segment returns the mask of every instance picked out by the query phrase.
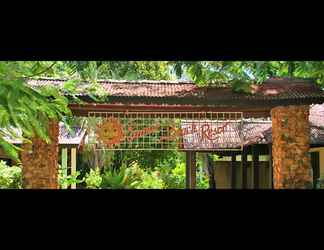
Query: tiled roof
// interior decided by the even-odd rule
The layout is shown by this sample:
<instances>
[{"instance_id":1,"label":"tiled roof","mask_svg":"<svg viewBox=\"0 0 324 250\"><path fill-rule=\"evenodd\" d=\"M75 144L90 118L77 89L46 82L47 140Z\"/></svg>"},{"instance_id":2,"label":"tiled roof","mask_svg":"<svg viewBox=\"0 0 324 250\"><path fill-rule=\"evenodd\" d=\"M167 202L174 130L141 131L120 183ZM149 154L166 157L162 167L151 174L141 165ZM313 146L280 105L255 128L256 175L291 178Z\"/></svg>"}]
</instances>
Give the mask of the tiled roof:
<instances>
[{"instance_id":1,"label":"tiled roof","mask_svg":"<svg viewBox=\"0 0 324 250\"><path fill-rule=\"evenodd\" d=\"M194 95L198 89L196 85L191 83L181 82L152 82L142 81L140 82L136 82L132 83L128 82L102 82L102 85L107 92L108 93L113 96L129 96L150 97L183 97L187 95Z\"/></svg>"},{"instance_id":2,"label":"tiled roof","mask_svg":"<svg viewBox=\"0 0 324 250\"><path fill-rule=\"evenodd\" d=\"M313 126L320 127L324 127L324 105L320 105L318 104L316 105L312 105L310 109L310 122Z\"/></svg>"},{"instance_id":3,"label":"tiled roof","mask_svg":"<svg viewBox=\"0 0 324 250\"><path fill-rule=\"evenodd\" d=\"M269 139L269 132L271 136L271 130L272 124L271 126L271 121L252 121L254 122L245 121L243 124L243 133L244 143L245 145L256 144L256 143L261 144L265 144L269 143L269 140L271 143L271 137Z\"/></svg>"},{"instance_id":4,"label":"tiled roof","mask_svg":"<svg viewBox=\"0 0 324 250\"><path fill-rule=\"evenodd\" d=\"M267 80L260 85L252 85L254 95L266 98L278 98L282 99L291 98L301 98L323 96L323 92L321 89L321 87L314 82L310 80L304 79L277 78L272 78Z\"/></svg>"},{"instance_id":5,"label":"tiled roof","mask_svg":"<svg viewBox=\"0 0 324 250\"><path fill-rule=\"evenodd\" d=\"M242 129L238 127L240 123L233 123L229 125L230 128L222 134L223 135L213 142L220 148L232 148L239 147L241 142L240 135L237 131L241 131L243 139L243 145L247 146L254 144L267 144L272 143L272 124L271 120L257 119L253 120L249 120L245 119L243 122L243 125ZM324 145L324 104L322 105L312 105L310 109L310 114L309 118L310 124L310 143L313 145ZM195 148L206 149L214 146L208 144L208 142L199 142L199 146L197 143L193 145L187 143L184 145L187 149L190 148ZM193 141L193 138L187 138L187 141Z\"/></svg>"},{"instance_id":6,"label":"tiled roof","mask_svg":"<svg viewBox=\"0 0 324 250\"><path fill-rule=\"evenodd\" d=\"M86 134L86 130L81 128L82 127L74 127L73 126L72 131L67 130L63 123L60 123L59 132L59 144L65 144L76 145L80 145Z\"/></svg>"},{"instance_id":7,"label":"tiled roof","mask_svg":"<svg viewBox=\"0 0 324 250\"><path fill-rule=\"evenodd\" d=\"M310 80L306 80L283 78L271 78L263 83L252 85L252 94L247 94L234 92L231 87L199 87L195 84L191 82L175 81L128 81L106 80L98 81L109 95L105 102L108 103L135 103L151 104L155 103L162 104L184 104L186 103L194 105L204 104L215 105L222 105L267 104L282 102L284 104L303 103L307 104L316 103L324 103L324 93L319 86ZM49 85L61 87L66 80L54 79L39 79L28 81L33 86L40 86ZM85 91L81 91L79 96L87 97L88 95ZM87 83L80 83L80 86L87 86ZM92 100L86 99L90 102Z\"/></svg>"},{"instance_id":8,"label":"tiled roof","mask_svg":"<svg viewBox=\"0 0 324 250\"><path fill-rule=\"evenodd\" d=\"M196 85L192 82L180 81L167 81L163 80L157 81L148 80L136 81L114 80L99 80L98 83L100 83L103 88L110 96L129 97L179 97L190 94L191 96L198 89ZM55 79L45 79L37 79L29 80L28 83L33 86L42 86L51 85L60 88L62 88L64 84L67 80ZM88 83L80 82L80 86L88 86ZM80 95L87 95L87 92L80 92Z\"/></svg>"},{"instance_id":9,"label":"tiled roof","mask_svg":"<svg viewBox=\"0 0 324 250\"><path fill-rule=\"evenodd\" d=\"M271 121L259 121L247 122L247 120L244 124L243 134L244 136L244 141L246 145L251 144L259 143L260 144L267 144L272 142L272 126ZM324 104L320 105L319 104L310 106L310 114L309 118L310 126L310 143L315 145L318 144L324 144Z\"/></svg>"}]
</instances>

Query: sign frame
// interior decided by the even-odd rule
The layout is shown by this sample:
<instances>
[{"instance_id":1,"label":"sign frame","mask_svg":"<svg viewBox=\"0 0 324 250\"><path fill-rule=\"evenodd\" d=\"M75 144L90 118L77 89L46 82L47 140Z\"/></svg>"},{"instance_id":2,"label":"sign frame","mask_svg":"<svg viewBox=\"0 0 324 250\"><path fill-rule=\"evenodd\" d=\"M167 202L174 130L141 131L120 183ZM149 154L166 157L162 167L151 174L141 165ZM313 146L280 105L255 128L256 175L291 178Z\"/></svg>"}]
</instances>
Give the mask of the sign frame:
<instances>
[{"instance_id":1,"label":"sign frame","mask_svg":"<svg viewBox=\"0 0 324 250\"><path fill-rule=\"evenodd\" d=\"M88 112L88 118L93 118L92 129L90 124L88 128L92 132L88 133L96 138L92 139L92 143L96 143L96 150L110 150L114 151L135 150L167 150L190 151L206 152L229 151L243 151L243 112L162 112L112 112L96 112ZM223 147L207 148L199 147L185 148L178 140L183 139L184 134L182 129L181 133L174 137L175 140L170 143L160 144L165 146L158 146L159 144L150 141L153 137L162 139L171 138L172 133L172 129L176 130L176 127L165 130L167 125L163 125L163 121L173 123L180 122L181 126L181 122L198 123L198 127L204 128L208 127L210 131L202 130L197 138L202 138L202 135L215 134L222 126L215 127L213 124L218 124L223 125L227 123L237 124L236 135L236 141L239 137L240 141L238 147ZM98 137L98 132L106 127L107 131L111 130L123 138L116 138L108 133ZM119 147L114 144L107 146L112 141L116 143L120 142ZM102 125L109 119L114 126L108 124ZM102 137L106 139L106 144L102 142ZM122 131L116 132L122 125ZM142 138L141 142L136 141ZM236 126L232 125L232 130ZM229 132L222 131L224 134ZM207 126L203 124L211 124ZM159 136L155 135L159 132ZM94 130L94 124L96 128ZM113 141L111 137L114 137Z\"/></svg>"}]
</instances>

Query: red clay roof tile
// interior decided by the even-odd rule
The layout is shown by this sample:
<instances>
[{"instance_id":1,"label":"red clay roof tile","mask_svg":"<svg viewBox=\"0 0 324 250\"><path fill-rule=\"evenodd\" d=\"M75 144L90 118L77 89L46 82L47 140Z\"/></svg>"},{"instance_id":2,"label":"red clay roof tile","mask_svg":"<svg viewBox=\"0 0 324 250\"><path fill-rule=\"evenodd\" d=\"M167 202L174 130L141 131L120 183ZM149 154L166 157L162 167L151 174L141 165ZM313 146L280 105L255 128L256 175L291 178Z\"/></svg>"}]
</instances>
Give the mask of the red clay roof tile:
<instances>
[{"instance_id":1,"label":"red clay roof tile","mask_svg":"<svg viewBox=\"0 0 324 250\"><path fill-rule=\"evenodd\" d=\"M199 87L195 84L190 82L174 81L130 81L104 80L98 81L106 91L109 96L106 102L113 103L122 102L126 104L139 102L143 103L147 102L152 103L166 104L170 103L175 104L183 104L184 99L189 103L200 103L205 102L211 105L227 104L229 103L239 105L247 104L253 101L262 104L265 102L292 102L298 102L307 104L316 103L324 103L324 91L312 81L306 80L283 78L272 78L259 85L256 84L252 85L253 93L249 94L234 92L231 87ZM66 80L54 79L34 79L27 82L33 86L39 86L50 85L58 87L62 87ZM87 92L81 92L80 96L87 96Z\"/></svg>"}]
</instances>

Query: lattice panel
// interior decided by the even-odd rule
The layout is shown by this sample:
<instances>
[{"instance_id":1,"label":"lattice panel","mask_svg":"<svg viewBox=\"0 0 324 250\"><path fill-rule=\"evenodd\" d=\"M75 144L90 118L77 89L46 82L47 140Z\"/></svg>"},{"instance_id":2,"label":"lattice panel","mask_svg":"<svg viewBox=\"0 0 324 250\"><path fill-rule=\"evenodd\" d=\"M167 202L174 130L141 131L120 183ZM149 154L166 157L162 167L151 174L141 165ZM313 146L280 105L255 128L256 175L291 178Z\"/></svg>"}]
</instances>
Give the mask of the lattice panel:
<instances>
[{"instance_id":1,"label":"lattice panel","mask_svg":"<svg viewBox=\"0 0 324 250\"><path fill-rule=\"evenodd\" d=\"M210 151L217 150L241 150L243 145L242 131L243 119L243 113L239 112L154 112L131 112L127 113L117 112L91 112L89 115L89 122L88 126L90 142L96 144L97 149L124 150L173 150L177 149L184 150L206 150Z\"/></svg>"}]
</instances>

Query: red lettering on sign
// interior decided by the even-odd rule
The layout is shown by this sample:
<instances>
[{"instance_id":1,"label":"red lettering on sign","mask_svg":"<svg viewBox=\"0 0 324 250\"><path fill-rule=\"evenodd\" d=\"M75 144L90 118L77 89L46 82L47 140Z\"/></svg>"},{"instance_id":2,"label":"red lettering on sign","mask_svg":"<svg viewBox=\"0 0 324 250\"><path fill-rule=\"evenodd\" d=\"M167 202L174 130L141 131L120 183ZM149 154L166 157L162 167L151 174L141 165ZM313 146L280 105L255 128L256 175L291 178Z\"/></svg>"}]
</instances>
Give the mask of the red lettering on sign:
<instances>
[{"instance_id":1,"label":"red lettering on sign","mask_svg":"<svg viewBox=\"0 0 324 250\"><path fill-rule=\"evenodd\" d=\"M229 121L222 126L214 129L212 128L210 123L206 123L201 125L200 130L201 131L197 131L197 127L196 124L193 123L191 127L191 131L190 132L188 127L183 129L183 136L188 135L192 135L196 132L200 132L199 135L200 135L199 138L201 141L208 139L206 140L211 140L211 141L216 139L218 134L220 134L224 132L226 127L229 125Z\"/></svg>"},{"instance_id":2,"label":"red lettering on sign","mask_svg":"<svg viewBox=\"0 0 324 250\"><path fill-rule=\"evenodd\" d=\"M134 132L128 139L129 143L130 142L134 140L144 136L148 134L150 134L157 131L158 129L159 131L160 125L154 125L156 126L148 127L147 127L141 130L137 131Z\"/></svg>"}]
</instances>

